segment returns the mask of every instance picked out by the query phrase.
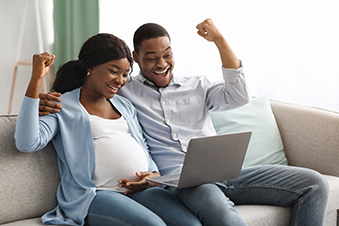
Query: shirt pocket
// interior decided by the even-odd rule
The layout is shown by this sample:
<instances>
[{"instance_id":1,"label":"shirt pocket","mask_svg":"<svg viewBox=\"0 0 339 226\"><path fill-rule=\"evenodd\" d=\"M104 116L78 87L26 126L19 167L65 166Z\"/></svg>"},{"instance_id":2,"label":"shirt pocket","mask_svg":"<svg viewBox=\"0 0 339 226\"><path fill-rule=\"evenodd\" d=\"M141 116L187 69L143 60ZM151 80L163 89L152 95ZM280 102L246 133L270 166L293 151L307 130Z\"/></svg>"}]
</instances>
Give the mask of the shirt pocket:
<instances>
[{"instance_id":1,"label":"shirt pocket","mask_svg":"<svg viewBox=\"0 0 339 226\"><path fill-rule=\"evenodd\" d=\"M177 112L174 112L174 118L180 122L193 123L200 121L203 118L204 114L205 105L204 100L201 96L191 96L187 97L181 98L175 101L176 107Z\"/></svg>"}]
</instances>

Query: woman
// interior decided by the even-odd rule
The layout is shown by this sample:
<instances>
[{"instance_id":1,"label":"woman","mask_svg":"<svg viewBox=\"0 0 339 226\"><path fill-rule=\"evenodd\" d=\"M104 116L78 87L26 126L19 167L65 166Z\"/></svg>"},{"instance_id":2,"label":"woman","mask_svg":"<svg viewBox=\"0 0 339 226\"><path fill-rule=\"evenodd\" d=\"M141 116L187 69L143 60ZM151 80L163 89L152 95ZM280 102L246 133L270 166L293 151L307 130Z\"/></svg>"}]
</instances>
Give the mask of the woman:
<instances>
[{"instance_id":1,"label":"woman","mask_svg":"<svg viewBox=\"0 0 339 226\"><path fill-rule=\"evenodd\" d=\"M32 74L18 118L15 135L17 148L24 152L32 152L42 149L51 139L58 155L58 163L61 179L57 192L58 206L53 210L45 214L42 218L43 224L90 225L181 225L201 225L196 217L168 192L145 180L145 178L159 175L157 167L150 156L138 122L135 109L128 100L115 94L128 82L131 67L133 62L129 48L121 39L109 34L98 34L87 40L82 47L77 60L68 62L59 68L52 90L62 93L63 110L59 113L38 118L39 88L42 80L56 56L45 53L33 56L33 67Z\"/></svg>"}]
</instances>

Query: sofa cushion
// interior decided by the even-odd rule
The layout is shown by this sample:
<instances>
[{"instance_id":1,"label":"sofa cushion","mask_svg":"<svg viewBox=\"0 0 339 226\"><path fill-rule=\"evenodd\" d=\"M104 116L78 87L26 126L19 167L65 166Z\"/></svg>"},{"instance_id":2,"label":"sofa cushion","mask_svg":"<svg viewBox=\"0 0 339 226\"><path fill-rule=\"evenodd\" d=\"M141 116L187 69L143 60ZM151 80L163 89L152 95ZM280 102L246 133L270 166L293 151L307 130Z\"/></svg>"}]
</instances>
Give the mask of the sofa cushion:
<instances>
[{"instance_id":1,"label":"sofa cushion","mask_svg":"<svg viewBox=\"0 0 339 226\"><path fill-rule=\"evenodd\" d=\"M20 220L37 217L41 217L45 213L55 207L57 203L55 194L60 180L57 164L57 157L53 146L51 143L42 150L32 153L23 153L17 150L15 146L14 133L17 116L0 116L0 137L1 141L0 158L0 198L1 202L0 215L0 224Z\"/></svg>"},{"instance_id":2,"label":"sofa cushion","mask_svg":"<svg viewBox=\"0 0 339 226\"><path fill-rule=\"evenodd\" d=\"M236 208L236 209L247 224L251 226L286 226L290 225L291 209L291 208L286 207L282 207L263 205L239 205L234 207Z\"/></svg>"},{"instance_id":3,"label":"sofa cushion","mask_svg":"<svg viewBox=\"0 0 339 226\"><path fill-rule=\"evenodd\" d=\"M279 131L273 114L271 109L269 100L267 96L265 96L258 98L253 98L249 103L242 107L224 112L210 112L211 118L217 134L223 134L247 131L252 131L252 135L244 162L244 166L248 166L270 164L276 164L287 165L287 160L284 153L283 146Z\"/></svg>"},{"instance_id":4,"label":"sofa cushion","mask_svg":"<svg viewBox=\"0 0 339 226\"><path fill-rule=\"evenodd\" d=\"M1 225L4 226L43 226L43 224L40 218L39 216L39 218L35 218L31 219L23 220L18 221L5 224Z\"/></svg>"}]
</instances>

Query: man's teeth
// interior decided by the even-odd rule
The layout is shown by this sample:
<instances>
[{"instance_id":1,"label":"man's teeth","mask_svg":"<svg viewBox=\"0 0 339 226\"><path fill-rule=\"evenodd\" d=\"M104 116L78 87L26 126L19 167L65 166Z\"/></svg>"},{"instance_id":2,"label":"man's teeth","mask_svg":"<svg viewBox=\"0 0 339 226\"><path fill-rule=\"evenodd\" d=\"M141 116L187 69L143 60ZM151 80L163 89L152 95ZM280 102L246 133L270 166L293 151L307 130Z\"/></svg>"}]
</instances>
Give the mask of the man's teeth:
<instances>
[{"instance_id":1,"label":"man's teeth","mask_svg":"<svg viewBox=\"0 0 339 226\"><path fill-rule=\"evenodd\" d=\"M160 71L153 71L158 74L162 74L167 72L168 68L164 69L166 70Z\"/></svg>"}]
</instances>

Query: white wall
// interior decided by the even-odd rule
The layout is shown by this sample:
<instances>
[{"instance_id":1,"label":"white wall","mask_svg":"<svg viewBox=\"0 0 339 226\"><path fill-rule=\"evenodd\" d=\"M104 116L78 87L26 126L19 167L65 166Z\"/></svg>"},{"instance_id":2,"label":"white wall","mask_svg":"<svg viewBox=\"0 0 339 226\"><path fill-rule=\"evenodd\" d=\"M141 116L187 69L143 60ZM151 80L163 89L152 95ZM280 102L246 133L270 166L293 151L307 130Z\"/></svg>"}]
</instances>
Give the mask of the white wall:
<instances>
[{"instance_id":1,"label":"white wall","mask_svg":"<svg viewBox=\"0 0 339 226\"><path fill-rule=\"evenodd\" d=\"M172 38L172 44L176 64L174 72L175 75L189 75L202 74L214 79L221 78L220 69L221 65L218 52L214 44L207 42L197 35L195 26L206 18L212 18L220 30L224 35L239 58L243 60L245 72L253 95L258 97L266 93L272 99L324 108L339 111L339 29L339 0L207 0L197 0L193 1L175 0L170 1L156 0L137 0L121 1L101 0L101 32L109 32L115 34L125 40L133 50L132 39L134 31L142 24L148 22L159 23L167 29ZM138 71L137 65L134 72Z\"/></svg>"},{"instance_id":2,"label":"white wall","mask_svg":"<svg viewBox=\"0 0 339 226\"><path fill-rule=\"evenodd\" d=\"M20 32L23 16L25 1L23 0L0 0L0 29L1 33L0 38L1 47L0 54L0 66L1 70L0 75L0 114L7 114L12 83L12 79L15 65L17 61L17 55ZM30 59L34 53L39 53L38 33L37 30L35 9L34 4L34 0L27 0L27 13L25 23L25 28L23 32L23 38L22 47L19 55L19 59ZM17 77L15 85L12 108L11 114L17 114L19 110L23 97L31 75L31 66L19 66L17 73ZM41 9L45 46L43 51L46 51L53 38L51 31L47 32L48 28L51 28L52 20L52 0L39 0ZM49 79L47 79L47 85L50 84Z\"/></svg>"},{"instance_id":3,"label":"white wall","mask_svg":"<svg viewBox=\"0 0 339 226\"><path fill-rule=\"evenodd\" d=\"M206 41L197 35L195 25L207 18L212 18L226 38L239 58L243 60L246 74L253 95L258 96L266 94L272 99L313 106L339 111L339 33L336 29L339 27L338 0L255 0L212 0L206 1L200 0L192 1L174 0L170 1L154 0L138 0L122 1L100 0L101 7L101 32L110 32L125 40L133 50L132 39L134 31L142 24L148 22L155 22L164 26L169 32L172 38L172 44L176 64L174 74L179 75L187 75L202 74L208 76L213 80L220 78L220 60L217 50L213 44ZM0 40L1 45L0 58L0 114L7 114L13 72L16 61L17 49L23 10L24 0L0 0L0 27L1 31ZM35 53L39 52L33 4L35 0L27 0L29 4L23 43L20 59L30 58ZM31 71L31 67L19 67L13 102L12 113L17 114L28 83ZM53 33L47 29L52 29L53 0L39 0L42 10L44 26L45 39L48 45L53 42ZM138 71L137 65L134 74Z\"/></svg>"}]
</instances>

